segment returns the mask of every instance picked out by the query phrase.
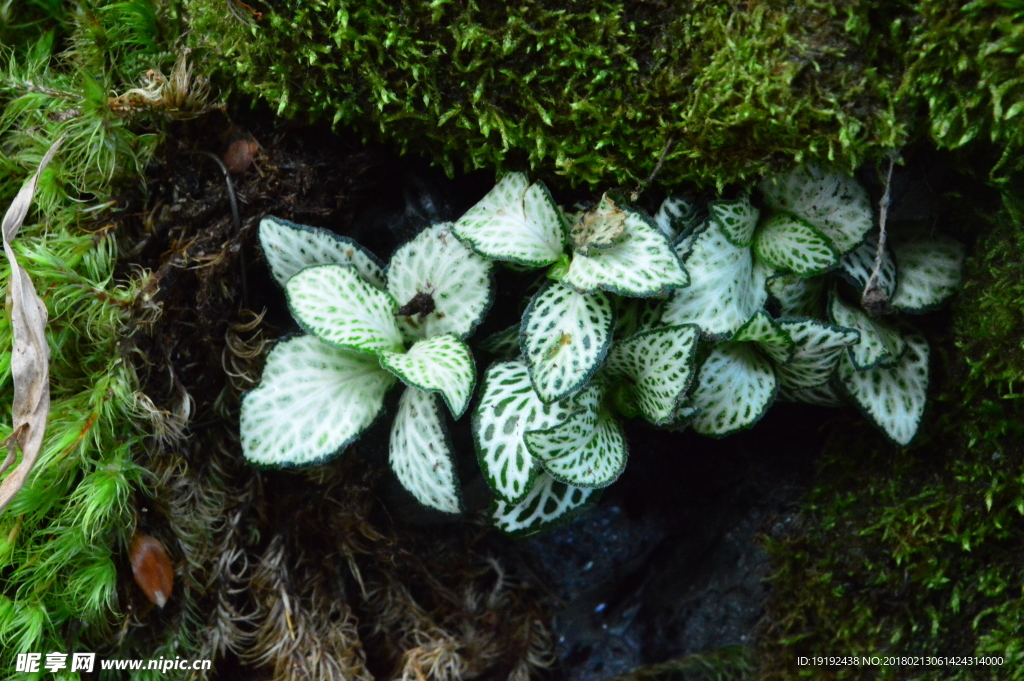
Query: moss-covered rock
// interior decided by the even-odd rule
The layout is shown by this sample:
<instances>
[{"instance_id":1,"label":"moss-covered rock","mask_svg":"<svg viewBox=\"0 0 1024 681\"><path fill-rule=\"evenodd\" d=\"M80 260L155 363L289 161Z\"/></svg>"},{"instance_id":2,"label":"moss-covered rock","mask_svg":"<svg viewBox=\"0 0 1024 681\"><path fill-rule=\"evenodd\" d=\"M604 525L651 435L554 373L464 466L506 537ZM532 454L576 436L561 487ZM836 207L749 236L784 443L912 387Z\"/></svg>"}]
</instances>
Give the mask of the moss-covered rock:
<instances>
[{"instance_id":1,"label":"moss-covered rock","mask_svg":"<svg viewBox=\"0 0 1024 681\"><path fill-rule=\"evenodd\" d=\"M939 394L922 437L911 450L894 451L862 424L842 423L834 437L795 532L769 541L778 568L773 579L772 631L761 643L770 678L796 678L813 667L799 667L795 659L801 655L997 656L1003 659L1002 666L933 665L889 667L870 671L879 678L960 679L1024 679L1024 613L1020 557L1024 551L1024 413L1020 385L1024 377L1024 348L1021 341L1024 287L1020 280L1020 256L1024 235L1020 198L1006 197L1005 207L992 218L994 226L979 242L967 271L967 284L953 304L953 331L940 346L938 365L933 367ZM865 678L865 670L856 666L826 669L815 667L816 678Z\"/></svg>"},{"instance_id":2,"label":"moss-covered rock","mask_svg":"<svg viewBox=\"0 0 1024 681\"><path fill-rule=\"evenodd\" d=\"M634 3L621 0L520 2L360 2L325 0L257 5L262 14L237 8L232 16L215 0L189 0L192 45L204 49L227 86L266 100L283 115L328 119L453 168L507 168L565 175L573 183L631 184L646 179L666 153L659 179L670 186L685 181L719 185L756 177L777 166L824 158L851 169L889 149L930 133L940 145L952 148L986 137L1005 151L1003 165L1014 165L1024 137L1015 123L1024 106L1019 61L1024 40L1020 8L995 0L954 4L933 0L900 3L805 0L796 3L709 1L690 3Z\"/></svg>"},{"instance_id":3,"label":"moss-covered rock","mask_svg":"<svg viewBox=\"0 0 1024 681\"><path fill-rule=\"evenodd\" d=\"M1024 4L1018 0L979 0L953 3L940 0L926 0L916 4L913 29L906 47L907 68L900 99L919 105L927 105L928 129L932 139L941 147L957 148L976 140L994 143L1002 155L995 169L1001 172L1024 168Z\"/></svg>"},{"instance_id":4,"label":"moss-covered rock","mask_svg":"<svg viewBox=\"0 0 1024 681\"><path fill-rule=\"evenodd\" d=\"M865 3L806 0L796 3L634 3L621 0L524 2L354 2L339 0L276 4L259 16L226 16L221 2L189 0L192 45L204 48L231 86L264 99L286 116L324 117L358 128L367 138L387 140L452 168L533 168L543 174L561 173L574 183L634 183L648 176L668 149L659 179L671 185L685 180L718 184L756 177L774 165L824 157L851 168L906 139L905 119L896 114L894 94L899 82L899 60L889 26L893 12Z\"/></svg>"}]
</instances>

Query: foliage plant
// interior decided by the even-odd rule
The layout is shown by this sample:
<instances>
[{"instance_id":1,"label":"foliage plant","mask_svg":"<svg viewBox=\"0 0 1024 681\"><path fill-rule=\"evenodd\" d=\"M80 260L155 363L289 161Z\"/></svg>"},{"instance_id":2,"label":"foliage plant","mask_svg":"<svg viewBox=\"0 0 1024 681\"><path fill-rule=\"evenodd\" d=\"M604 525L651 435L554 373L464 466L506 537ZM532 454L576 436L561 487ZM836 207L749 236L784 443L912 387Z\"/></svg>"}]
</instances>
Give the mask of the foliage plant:
<instances>
[{"instance_id":1,"label":"foliage plant","mask_svg":"<svg viewBox=\"0 0 1024 681\"><path fill-rule=\"evenodd\" d=\"M766 542L773 564L768 615L777 630L758 644L765 679L802 679L795 658L834 647L888 654L944 655L954 649L957 654L1003 658L1001 666L948 665L914 672L922 681L1024 678L1024 611L1021 607L1020 566L1024 520L1024 404L1021 391L1024 357L1020 331L1024 322L1024 287L1020 275L1020 254L1024 244L1024 201L1019 189L1002 195L1000 204L956 201L962 213L949 216L948 222L963 229L988 228L965 265L964 285L950 306L944 338L934 338L935 394L913 446L897 452L886 446L877 433L841 418L835 421L813 485L800 511ZM906 667L880 667L877 679L904 679ZM863 668L835 668L834 679L862 679Z\"/></svg>"},{"instance_id":2,"label":"foliage plant","mask_svg":"<svg viewBox=\"0 0 1024 681\"><path fill-rule=\"evenodd\" d=\"M519 324L486 340L483 347L507 356L487 368L471 422L479 464L494 494L493 521L514 535L534 532L575 514L621 474L629 454L621 419L639 417L658 427L685 428L718 438L754 426L780 394L784 399L831 405L852 402L895 443L905 446L915 435L924 410L928 381L928 342L899 315L924 313L943 302L959 285L963 248L951 239L895 230L883 241L866 191L852 177L812 165L767 178L759 186L760 209L747 194L705 205L669 197L653 218L604 194L590 210L570 216L557 205L544 185L511 172L455 223L435 224L397 250L387 269L357 243L327 231L268 217L261 223L260 238L274 277L285 289L292 314L307 334L282 341L269 356L262 384L242 401L242 439L247 458L260 464L295 465L319 461L340 451L372 423L384 405L384 394L399 380L406 385L391 432L390 461L401 483L422 503L451 513L460 510L455 468L437 397L442 396L454 419L466 412L475 382L474 356L465 341L491 305L491 263L500 262L521 271L544 268Z\"/></svg>"}]
</instances>

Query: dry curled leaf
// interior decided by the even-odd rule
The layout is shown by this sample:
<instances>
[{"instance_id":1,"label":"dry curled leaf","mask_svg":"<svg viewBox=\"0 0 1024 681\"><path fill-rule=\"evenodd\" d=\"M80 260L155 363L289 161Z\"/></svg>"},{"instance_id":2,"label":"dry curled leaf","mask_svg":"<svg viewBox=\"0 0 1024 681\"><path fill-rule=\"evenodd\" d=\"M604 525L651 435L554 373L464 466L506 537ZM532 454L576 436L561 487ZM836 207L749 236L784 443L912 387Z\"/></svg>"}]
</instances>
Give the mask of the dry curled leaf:
<instances>
[{"instance_id":1,"label":"dry curled leaf","mask_svg":"<svg viewBox=\"0 0 1024 681\"><path fill-rule=\"evenodd\" d=\"M22 461L0 484L0 513L5 508L24 484L40 452L50 403L48 366L49 362L49 349L45 336L47 313L45 305L36 292L28 274L17 262L11 243L21 227L34 197L39 177L62 142L63 137L55 142L43 157L35 174L18 193L3 219L2 228L3 247L11 268L11 277L8 289L8 297L13 333L11 368L14 390L12 434L3 443L8 449L8 455L0 466L1 475L16 461L16 446L22 453Z\"/></svg>"}]
</instances>

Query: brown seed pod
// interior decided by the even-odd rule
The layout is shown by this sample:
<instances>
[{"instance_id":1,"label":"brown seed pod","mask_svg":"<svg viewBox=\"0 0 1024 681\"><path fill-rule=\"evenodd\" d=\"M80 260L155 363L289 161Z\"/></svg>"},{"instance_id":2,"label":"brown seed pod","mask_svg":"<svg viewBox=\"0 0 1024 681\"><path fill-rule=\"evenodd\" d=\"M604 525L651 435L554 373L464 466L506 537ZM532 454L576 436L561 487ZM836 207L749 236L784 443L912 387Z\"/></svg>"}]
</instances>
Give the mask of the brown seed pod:
<instances>
[{"instance_id":1,"label":"brown seed pod","mask_svg":"<svg viewBox=\"0 0 1024 681\"><path fill-rule=\"evenodd\" d=\"M261 147L256 140L250 137L238 138L230 144L222 159L225 166L231 174L239 174L243 173L252 165L255 156Z\"/></svg>"},{"instance_id":2,"label":"brown seed pod","mask_svg":"<svg viewBox=\"0 0 1024 681\"><path fill-rule=\"evenodd\" d=\"M161 542L154 538L136 532L131 541L129 553L132 568L135 581L151 602L162 608L170 597L172 591L174 574L171 562Z\"/></svg>"}]
</instances>

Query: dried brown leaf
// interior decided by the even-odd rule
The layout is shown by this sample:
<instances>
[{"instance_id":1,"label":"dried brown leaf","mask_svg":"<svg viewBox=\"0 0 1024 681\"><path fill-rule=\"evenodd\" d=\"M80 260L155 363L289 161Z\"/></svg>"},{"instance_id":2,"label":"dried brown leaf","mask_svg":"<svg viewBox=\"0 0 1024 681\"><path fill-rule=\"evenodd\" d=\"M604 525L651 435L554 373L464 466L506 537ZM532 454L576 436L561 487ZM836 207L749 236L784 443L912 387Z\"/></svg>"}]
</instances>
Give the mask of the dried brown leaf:
<instances>
[{"instance_id":1,"label":"dried brown leaf","mask_svg":"<svg viewBox=\"0 0 1024 681\"><path fill-rule=\"evenodd\" d=\"M0 484L0 513L7 506L25 482L40 452L50 403L48 366L49 362L49 349L45 336L47 313L45 305L36 292L28 274L17 262L11 243L21 227L34 197L39 177L62 142L63 136L53 144L44 156L35 174L18 193L3 219L2 228L3 247L11 268L11 278L8 291L13 329L13 342L11 370L14 385L13 418L13 433L3 442L9 452L0 469L0 474L4 473L15 461L15 445L22 453L22 461Z\"/></svg>"}]
</instances>

